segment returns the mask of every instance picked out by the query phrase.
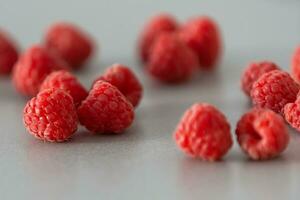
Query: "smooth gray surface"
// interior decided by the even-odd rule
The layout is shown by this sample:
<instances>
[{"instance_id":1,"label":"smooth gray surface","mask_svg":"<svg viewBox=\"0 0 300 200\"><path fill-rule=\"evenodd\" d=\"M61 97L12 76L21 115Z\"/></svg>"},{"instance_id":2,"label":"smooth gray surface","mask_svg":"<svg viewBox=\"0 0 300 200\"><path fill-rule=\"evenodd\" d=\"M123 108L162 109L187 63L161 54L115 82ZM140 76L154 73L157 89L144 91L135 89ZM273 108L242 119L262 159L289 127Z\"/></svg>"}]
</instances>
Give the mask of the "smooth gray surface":
<instances>
[{"instance_id":1,"label":"smooth gray surface","mask_svg":"<svg viewBox=\"0 0 300 200\"><path fill-rule=\"evenodd\" d=\"M53 21L62 19L74 21L82 26L91 33L100 46L100 50L92 60L86 70L77 73L81 81L88 87L94 78L104 70L106 66L116 62L132 66L142 81L145 89L144 99L136 112L136 119L132 127L121 136L90 136L82 127L70 142L59 144L44 143L33 138L24 129L22 122L22 110L26 100L15 92L8 78L0 77L0 199L158 199L246 199L300 199L300 137L291 129L292 141L286 152L277 159L265 162L255 162L247 160L236 144L222 162L210 163L188 158L177 149L172 139L173 130L183 112L194 102L205 101L216 105L226 114L231 124L233 134L237 119L249 108L249 102L239 89L239 78L245 64L251 60L272 59L288 71L291 53L300 41L300 2L296 0L214 1L141 1L137 0L125 1L63 1L55 0L44 2L36 0L20 1L14 0L8 1L0 0L0 26L13 33L23 49L39 41L45 28ZM197 75L188 83L176 86L162 85L150 79L143 73L135 55L135 40L142 24L150 16L160 11L169 11L182 20L197 14L207 14L213 16L219 23L222 29L226 47L223 62L215 73L204 73Z\"/></svg>"}]
</instances>

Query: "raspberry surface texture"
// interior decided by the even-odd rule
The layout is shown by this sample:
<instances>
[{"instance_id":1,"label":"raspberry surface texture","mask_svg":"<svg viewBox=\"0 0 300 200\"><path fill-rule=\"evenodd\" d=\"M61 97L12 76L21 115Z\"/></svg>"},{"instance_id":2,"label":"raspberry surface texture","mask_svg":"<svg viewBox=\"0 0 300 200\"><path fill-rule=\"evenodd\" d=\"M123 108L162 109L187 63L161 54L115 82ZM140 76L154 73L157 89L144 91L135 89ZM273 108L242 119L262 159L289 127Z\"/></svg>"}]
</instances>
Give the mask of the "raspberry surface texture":
<instances>
[{"instance_id":1,"label":"raspberry surface texture","mask_svg":"<svg viewBox=\"0 0 300 200\"><path fill-rule=\"evenodd\" d=\"M93 86L87 98L81 104L78 109L78 114L80 123L92 132L97 133L120 133L124 131L132 124L134 117L134 110L132 105L120 91L116 87L105 81L99 80Z\"/></svg>"},{"instance_id":2,"label":"raspberry surface texture","mask_svg":"<svg viewBox=\"0 0 300 200\"><path fill-rule=\"evenodd\" d=\"M102 76L97 79L98 80L103 80L108 82L118 88L133 106L136 107L139 103L142 97L143 89L141 83L131 69L123 65L119 64L114 64L106 70Z\"/></svg>"},{"instance_id":3,"label":"raspberry surface texture","mask_svg":"<svg viewBox=\"0 0 300 200\"><path fill-rule=\"evenodd\" d=\"M258 108L254 108L242 116L240 120L238 121L236 130L236 134L238 142L243 151L252 159L257 160L261 160L270 159L277 156L285 150L288 145L289 141L289 135L284 121L282 117L271 110L267 109Z\"/></svg>"},{"instance_id":4,"label":"raspberry surface texture","mask_svg":"<svg viewBox=\"0 0 300 200\"><path fill-rule=\"evenodd\" d=\"M190 20L185 24L183 26L181 29L180 35L183 40L197 55L199 59L200 67L204 69L211 69L215 67L218 63L222 51L221 36L218 26L211 17L203 16L201 17L197 17Z\"/></svg>"},{"instance_id":5,"label":"raspberry surface texture","mask_svg":"<svg viewBox=\"0 0 300 200\"><path fill-rule=\"evenodd\" d=\"M24 125L29 132L31 134L37 138L45 141L54 142L62 142L67 140L74 134L77 129L78 124L78 120L75 106L74 105L72 97L66 92L64 90L52 88L41 92L35 97L30 100L26 105L24 109L23 116Z\"/></svg>"},{"instance_id":6,"label":"raspberry surface texture","mask_svg":"<svg viewBox=\"0 0 300 200\"><path fill-rule=\"evenodd\" d=\"M171 33L162 33L158 37L153 45L151 54L147 65L147 69L150 74L154 78L163 82L176 83L185 81L191 77L193 73L198 67L198 61L197 57L194 52L181 41L177 34Z\"/></svg>"},{"instance_id":7,"label":"raspberry surface texture","mask_svg":"<svg viewBox=\"0 0 300 200\"><path fill-rule=\"evenodd\" d=\"M195 104L186 111L180 121L176 129L174 134L174 138L177 144L184 152L193 157L196 157L211 161L220 160L228 151L232 145L232 139L230 131L230 126L226 118L218 109L213 106L209 104L203 103Z\"/></svg>"},{"instance_id":8,"label":"raspberry surface texture","mask_svg":"<svg viewBox=\"0 0 300 200\"><path fill-rule=\"evenodd\" d=\"M59 70L61 71L56 71L49 74L43 82L41 86L40 91L47 89L53 88L57 88L62 89L69 93L73 99L76 106L79 106L82 101L87 97L88 93L85 88L84 88L76 77L69 72L65 70Z\"/></svg>"},{"instance_id":9,"label":"raspberry surface texture","mask_svg":"<svg viewBox=\"0 0 300 200\"><path fill-rule=\"evenodd\" d=\"M298 131L300 131L300 100L299 95L297 99L295 102L286 104L284 108L284 116L286 121L294 128Z\"/></svg>"},{"instance_id":10,"label":"raspberry surface texture","mask_svg":"<svg viewBox=\"0 0 300 200\"><path fill-rule=\"evenodd\" d=\"M173 32L178 29L178 25L175 18L172 16L168 14L160 14L153 17L146 23L145 27L144 27L139 39L139 50L140 56L142 61L147 62L150 54L151 48L154 42L159 35L164 32Z\"/></svg>"},{"instance_id":11,"label":"raspberry surface texture","mask_svg":"<svg viewBox=\"0 0 300 200\"><path fill-rule=\"evenodd\" d=\"M291 68L292 68L291 72L292 70L292 76L299 84L300 82L300 46L298 46L295 51L292 57Z\"/></svg>"},{"instance_id":12,"label":"raspberry surface texture","mask_svg":"<svg viewBox=\"0 0 300 200\"><path fill-rule=\"evenodd\" d=\"M292 79L288 73L278 70L273 70L264 74L253 84L251 92L251 96L253 104L259 107L266 108L270 109L278 113L282 113L284 105L295 101L299 90L299 85Z\"/></svg>"},{"instance_id":13,"label":"raspberry surface texture","mask_svg":"<svg viewBox=\"0 0 300 200\"><path fill-rule=\"evenodd\" d=\"M241 85L242 89L246 95L250 96L250 94L252 87L253 83L261 76L265 73L279 68L275 63L268 61L263 61L261 62L254 62L250 63L244 71L241 78Z\"/></svg>"},{"instance_id":14,"label":"raspberry surface texture","mask_svg":"<svg viewBox=\"0 0 300 200\"><path fill-rule=\"evenodd\" d=\"M0 75L3 74L8 74L11 72L14 65L18 58L18 52L17 47L14 41L9 37L8 33L7 33L2 30L0 30Z\"/></svg>"},{"instance_id":15,"label":"raspberry surface texture","mask_svg":"<svg viewBox=\"0 0 300 200\"><path fill-rule=\"evenodd\" d=\"M56 23L50 26L46 33L45 39L45 43L48 48L54 51L59 55L73 68L77 68L81 67L84 62L89 58L92 53L93 49L93 43L89 35L82 30L78 27L71 23L59 22L61 23Z\"/></svg>"},{"instance_id":16,"label":"raspberry surface texture","mask_svg":"<svg viewBox=\"0 0 300 200\"><path fill-rule=\"evenodd\" d=\"M68 65L62 60L54 54L43 47L36 45L26 50L21 56L15 65L13 71L13 82L17 90L22 94L28 96L34 96L39 92L40 86L45 78L49 74L53 71L63 69L68 69Z\"/></svg>"}]
</instances>

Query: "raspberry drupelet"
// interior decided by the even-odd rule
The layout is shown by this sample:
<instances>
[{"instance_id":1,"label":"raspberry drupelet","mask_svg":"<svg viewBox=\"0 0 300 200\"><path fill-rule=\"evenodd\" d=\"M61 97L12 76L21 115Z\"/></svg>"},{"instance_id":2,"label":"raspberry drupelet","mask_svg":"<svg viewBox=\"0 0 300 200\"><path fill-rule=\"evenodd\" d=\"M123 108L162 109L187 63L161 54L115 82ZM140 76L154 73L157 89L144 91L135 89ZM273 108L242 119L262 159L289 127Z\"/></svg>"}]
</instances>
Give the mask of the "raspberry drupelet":
<instances>
[{"instance_id":1,"label":"raspberry drupelet","mask_svg":"<svg viewBox=\"0 0 300 200\"><path fill-rule=\"evenodd\" d=\"M2 74L6 75L11 73L13 67L18 58L18 52L17 47L15 43L11 37L10 38L9 34L4 31L0 29L0 75Z\"/></svg>"},{"instance_id":2,"label":"raspberry drupelet","mask_svg":"<svg viewBox=\"0 0 300 200\"><path fill-rule=\"evenodd\" d=\"M212 161L219 160L228 152L232 145L232 139L230 131L230 126L226 118L218 109L211 105L206 103L196 103L186 111L180 121L175 131L174 136L175 141L181 150L193 157L201 158L204 160Z\"/></svg>"},{"instance_id":3,"label":"raspberry drupelet","mask_svg":"<svg viewBox=\"0 0 300 200\"><path fill-rule=\"evenodd\" d=\"M243 151L252 159L257 160L263 160L270 159L277 156L285 150L288 145L289 141L289 135L284 121L282 117L271 110L259 108L254 108L242 116L237 124L236 133L238 142Z\"/></svg>"}]
</instances>

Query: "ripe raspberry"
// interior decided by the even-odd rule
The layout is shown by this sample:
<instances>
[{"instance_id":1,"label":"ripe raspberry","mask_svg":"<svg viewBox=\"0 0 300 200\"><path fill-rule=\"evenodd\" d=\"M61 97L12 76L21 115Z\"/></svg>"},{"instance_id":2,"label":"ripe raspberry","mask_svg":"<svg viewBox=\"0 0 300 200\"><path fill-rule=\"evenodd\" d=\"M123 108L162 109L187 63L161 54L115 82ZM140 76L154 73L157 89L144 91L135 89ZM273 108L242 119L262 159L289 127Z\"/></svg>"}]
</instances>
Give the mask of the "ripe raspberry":
<instances>
[{"instance_id":1,"label":"ripe raspberry","mask_svg":"<svg viewBox=\"0 0 300 200\"><path fill-rule=\"evenodd\" d=\"M284 105L295 101L299 90L299 85L292 79L288 73L278 70L273 70L264 74L253 84L251 92L252 101L256 106L270 109L278 113L282 113Z\"/></svg>"},{"instance_id":2,"label":"ripe raspberry","mask_svg":"<svg viewBox=\"0 0 300 200\"><path fill-rule=\"evenodd\" d=\"M177 82L181 82L186 80L190 78L194 71L197 69L198 63L196 55L182 42L176 34L172 33L162 33L158 37L153 45L152 50L148 63L147 68L150 74L155 78L161 81L172 83Z\"/></svg>"},{"instance_id":3,"label":"ripe raspberry","mask_svg":"<svg viewBox=\"0 0 300 200\"><path fill-rule=\"evenodd\" d=\"M286 121L294 128L298 131L300 131L300 99L299 96L295 102L286 104L284 108L284 116Z\"/></svg>"},{"instance_id":4,"label":"ripe raspberry","mask_svg":"<svg viewBox=\"0 0 300 200\"><path fill-rule=\"evenodd\" d=\"M93 86L88 96L82 103L78 109L79 122L89 130L96 133L121 133L132 124L134 117L134 112L133 107L129 101L126 98L116 87L105 81L99 80Z\"/></svg>"},{"instance_id":5,"label":"ripe raspberry","mask_svg":"<svg viewBox=\"0 0 300 200\"><path fill-rule=\"evenodd\" d=\"M49 75L48 75L41 85L40 91L51 88L59 88L64 90L68 92L72 97L76 106L79 106L82 101L87 97L88 93L84 87L81 84L76 77L69 72L64 70L63 70L53 72Z\"/></svg>"},{"instance_id":6,"label":"ripe raspberry","mask_svg":"<svg viewBox=\"0 0 300 200\"><path fill-rule=\"evenodd\" d=\"M93 43L88 35L84 32L78 27L73 24L67 23L58 23L51 25L46 34L45 39L46 46L50 49L54 51L64 59L65 59L70 66L74 68L78 68L88 59L91 54L93 50Z\"/></svg>"},{"instance_id":7,"label":"ripe raspberry","mask_svg":"<svg viewBox=\"0 0 300 200\"><path fill-rule=\"evenodd\" d=\"M261 76L265 73L279 68L275 63L267 61L263 61L261 62L253 62L248 65L243 74L241 78L241 86L245 94L249 96L252 88L253 83Z\"/></svg>"},{"instance_id":8,"label":"ripe raspberry","mask_svg":"<svg viewBox=\"0 0 300 200\"><path fill-rule=\"evenodd\" d=\"M96 80L103 80L108 82L118 88L131 104L135 107L138 105L141 99L143 91L142 85L141 84L135 75L132 70L131 70L127 67L123 65L118 64L114 64L106 70L104 74Z\"/></svg>"},{"instance_id":9,"label":"ripe raspberry","mask_svg":"<svg viewBox=\"0 0 300 200\"><path fill-rule=\"evenodd\" d=\"M147 62L150 54L150 50L152 45L156 39L158 35L159 35L163 32L174 32L178 27L178 23L177 25L176 19L173 18L173 16L166 14L162 14L155 16L149 20L149 21L145 26L142 33L141 33L139 41L139 51L142 61Z\"/></svg>"},{"instance_id":10,"label":"ripe raspberry","mask_svg":"<svg viewBox=\"0 0 300 200\"><path fill-rule=\"evenodd\" d=\"M300 82L300 46L298 47L297 47L292 57L292 61L291 65L292 69L292 76L299 84Z\"/></svg>"},{"instance_id":11,"label":"ripe raspberry","mask_svg":"<svg viewBox=\"0 0 300 200\"><path fill-rule=\"evenodd\" d=\"M51 88L52 89L45 90L41 92L35 97L30 100L26 105L24 109L23 116L24 125L30 133L37 138L45 141L54 142L60 142L68 140L75 132L77 129L78 124L78 120L75 107L71 96L63 90L59 89Z\"/></svg>"},{"instance_id":12,"label":"ripe raspberry","mask_svg":"<svg viewBox=\"0 0 300 200\"><path fill-rule=\"evenodd\" d=\"M0 31L0 75L3 74L9 74L18 58L18 54L16 46L14 43L14 42L8 35L8 34L1 30Z\"/></svg>"},{"instance_id":13,"label":"ripe raspberry","mask_svg":"<svg viewBox=\"0 0 300 200\"><path fill-rule=\"evenodd\" d=\"M221 159L228 151L231 147L233 142L231 137L230 130L230 126L225 117L218 109L213 106L209 104L203 103L195 104L187 110L181 119L174 134L174 138L178 146L186 153L194 157L199 157L205 160L213 161Z\"/></svg>"},{"instance_id":14,"label":"ripe raspberry","mask_svg":"<svg viewBox=\"0 0 300 200\"><path fill-rule=\"evenodd\" d=\"M61 60L49 51L43 47L36 45L34 45L23 53L17 62L13 70L13 82L17 90L24 95L33 96L37 94L40 88L41 84L48 74L55 70L64 69L68 68L67 64Z\"/></svg>"},{"instance_id":15,"label":"ripe raspberry","mask_svg":"<svg viewBox=\"0 0 300 200\"><path fill-rule=\"evenodd\" d=\"M281 116L268 109L254 108L242 116L242 117L237 124L236 133L238 142L244 152L251 158L255 160L263 160L272 158L278 155L285 150L289 142L289 135L283 119Z\"/></svg>"},{"instance_id":16,"label":"ripe raspberry","mask_svg":"<svg viewBox=\"0 0 300 200\"><path fill-rule=\"evenodd\" d=\"M212 69L217 63L221 53L222 48L220 32L217 25L211 18L207 17L197 17L189 21L182 27L181 32L181 37L186 44L196 53L199 59L200 67L204 69Z\"/></svg>"}]
</instances>

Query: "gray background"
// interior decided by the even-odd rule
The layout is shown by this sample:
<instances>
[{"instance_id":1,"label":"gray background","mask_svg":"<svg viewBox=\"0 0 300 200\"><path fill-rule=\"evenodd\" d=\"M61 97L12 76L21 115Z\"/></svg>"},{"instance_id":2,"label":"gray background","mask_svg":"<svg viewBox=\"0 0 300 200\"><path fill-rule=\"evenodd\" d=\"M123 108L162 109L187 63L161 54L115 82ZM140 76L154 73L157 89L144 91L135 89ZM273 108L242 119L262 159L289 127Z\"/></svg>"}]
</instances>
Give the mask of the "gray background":
<instances>
[{"instance_id":1,"label":"gray background","mask_svg":"<svg viewBox=\"0 0 300 200\"><path fill-rule=\"evenodd\" d=\"M139 76L143 83L145 91L142 103L136 111L136 119L132 127L122 135L114 136L90 136L82 127L70 142L59 144L44 143L31 137L24 129L22 122L22 111L26 100L16 93L8 78L0 77L0 199L152 199L293 199L300 199L300 139L297 133L291 130L292 140L286 152L279 159L263 162L249 161L240 150L236 143L222 162L210 163L192 159L187 157L177 149L172 139L172 132L182 114L192 103L202 101L214 104L226 114L231 124L233 134L237 119L250 107L249 101L239 89L239 80L241 72L248 62L254 60L269 59L278 63L283 68L289 71L290 57L297 44L300 44L300 0L286 0L184 1L180 0L166 1L143 1L139 0L121 1L114 0L106 1L62 1L56 0L48 1L32 0L22 1L12 0L8 1L0 0L0 26L12 33L23 49L40 41L45 28L55 20L67 20L79 24L91 34L97 42L99 49L85 70L76 73L88 88L94 78L108 66L116 62L131 66ZM182 22L191 16L205 14L212 16L218 21L221 27L226 48L223 60L218 70L212 73L198 73L190 82L176 86L162 85L146 77L137 60L135 47L137 35L146 19L160 11L167 11L177 16Z\"/></svg>"}]
</instances>

